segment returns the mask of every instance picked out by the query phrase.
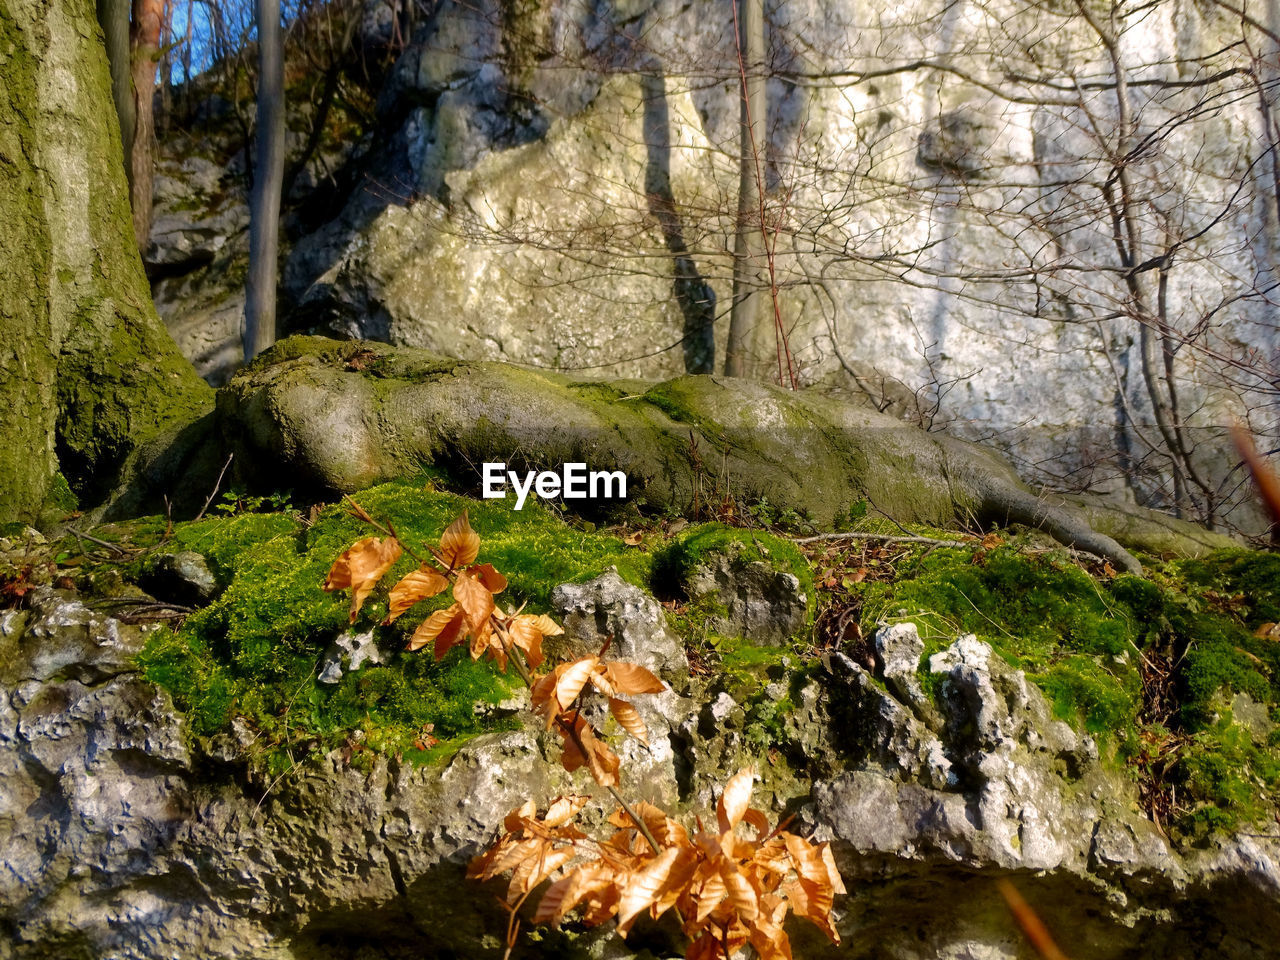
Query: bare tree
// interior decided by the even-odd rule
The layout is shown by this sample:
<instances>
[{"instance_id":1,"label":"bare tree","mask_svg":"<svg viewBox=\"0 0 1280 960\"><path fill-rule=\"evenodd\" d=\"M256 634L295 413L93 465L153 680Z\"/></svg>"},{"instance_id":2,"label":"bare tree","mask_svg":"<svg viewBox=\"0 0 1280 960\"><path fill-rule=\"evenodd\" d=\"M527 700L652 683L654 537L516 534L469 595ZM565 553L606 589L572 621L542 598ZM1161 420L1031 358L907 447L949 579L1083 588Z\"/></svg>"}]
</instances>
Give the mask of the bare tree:
<instances>
[{"instance_id":1,"label":"bare tree","mask_svg":"<svg viewBox=\"0 0 1280 960\"><path fill-rule=\"evenodd\" d=\"M255 0L258 43L258 87L257 94L256 157L250 206L250 263L247 284L244 341L245 360L251 360L276 340L276 300L278 277L279 218L285 159L285 105L283 37L280 4L274 0Z\"/></svg>"},{"instance_id":2,"label":"bare tree","mask_svg":"<svg viewBox=\"0 0 1280 960\"><path fill-rule=\"evenodd\" d=\"M725 362L725 374L732 376L755 374L760 355L761 276L766 254L763 238L764 221L762 215L764 191L763 165L765 161L767 104L765 97L765 24L763 0L735 0L734 9L741 96L739 146L739 182L734 237L733 299Z\"/></svg>"},{"instance_id":3,"label":"bare tree","mask_svg":"<svg viewBox=\"0 0 1280 960\"><path fill-rule=\"evenodd\" d=\"M160 46L165 19L165 0L133 0L130 42L130 57L134 104L134 123L132 143L128 152L130 195L135 236L139 250L144 252L150 235L155 142L154 101L157 68L161 52Z\"/></svg>"}]
</instances>

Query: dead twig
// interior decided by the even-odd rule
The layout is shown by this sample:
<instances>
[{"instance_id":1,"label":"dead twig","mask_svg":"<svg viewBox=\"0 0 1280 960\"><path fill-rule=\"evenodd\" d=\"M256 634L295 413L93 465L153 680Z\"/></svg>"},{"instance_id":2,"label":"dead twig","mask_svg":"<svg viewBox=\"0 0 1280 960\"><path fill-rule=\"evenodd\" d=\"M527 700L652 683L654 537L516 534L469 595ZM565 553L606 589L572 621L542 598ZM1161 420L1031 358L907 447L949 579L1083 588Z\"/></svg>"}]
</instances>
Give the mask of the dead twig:
<instances>
[{"instance_id":1,"label":"dead twig","mask_svg":"<svg viewBox=\"0 0 1280 960\"><path fill-rule=\"evenodd\" d=\"M235 453L231 453L228 457L223 466L212 490L201 509L195 517L194 520L198 521L203 517L214 498L219 491L225 474L231 463Z\"/></svg>"},{"instance_id":2,"label":"dead twig","mask_svg":"<svg viewBox=\"0 0 1280 960\"><path fill-rule=\"evenodd\" d=\"M897 535L855 531L820 534L801 538L787 537L792 543L803 544L825 541L834 541L850 539L859 540L876 540L897 543L916 543L937 546L963 548L977 546L977 541L966 541L948 540L912 535Z\"/></svg>"}]
</instances>

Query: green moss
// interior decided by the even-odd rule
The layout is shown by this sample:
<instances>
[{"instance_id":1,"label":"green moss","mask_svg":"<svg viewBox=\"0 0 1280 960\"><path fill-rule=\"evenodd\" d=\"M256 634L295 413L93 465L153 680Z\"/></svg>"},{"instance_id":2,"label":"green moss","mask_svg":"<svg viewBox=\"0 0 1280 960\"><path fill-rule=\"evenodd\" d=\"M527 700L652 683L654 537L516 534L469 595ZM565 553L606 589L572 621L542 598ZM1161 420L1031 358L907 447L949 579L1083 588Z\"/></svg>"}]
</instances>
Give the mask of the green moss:
<instances>
[{"instance_id":1,"label":"green moss","mask_svg":"<svg viewBox=\"0 0 1280 960\"><path fill-rule=\"evenodd\" d=\"M670 597L684 595L686 579L694 568L713 555L732 554L745 563L762 562L796 576L807 599L807 623L812 623L816 605L813 575L809 563L794 544L763 531L732 527L719 523L696 524L674 539L654 557L653 578L655 590Z\"/></svg>"},{"instance_id":2,"label":"green moss","mask_svg":"<svg viewBox=\"0 0 1280 960\"><path fill-rule=\"evenodd\" d=\"M1026 556L1007 546L986 553L960 549L925 550L899 561L894 579L860 584L856 589L864 635L869 636L880 622L910 620L917 625L926 648L920 672L927 691L937 696L940 676L928 672L928 658L963 633L974 633L1044 690L1056 715L1097 735L1113 762L1135 771L1147 743L1184 744L1157 764L1164 784L1175 788L1182 808L1174 829L1194 837L1266 816L1280 796L1280 744L1255 742L1224 707L1240 692L1280 713L1280 643L1253 635L1254 627L1280 618L1280 557L1245 551L1232 551L1152 568L1152 580L1125 575L1099 582L1075 565L1051 555ZM1144 700L1143 660L1169 676L1161 696L1175 705L1172 717L1162 704ZM1172 734L1154 721L1155 716L1174 726Z\"/></svg>"},{"instance_id":3,"label":"green moss","mask_svg":"<svg viewBox=\"0 0 1280 960\"><path fill-rule=\"evenodd\" d=\"M475 663L459 648L437 664L428 652L405 653L405 638L431 610L447 602L445 595L416 607L390 627L377 626L386 611L386 589L416 564L406 553L363 607L355 628L374 629L386 662L345 673L337 685L320 684L316 679L326 646L348 626L349 592L327 593L321 587L335 558L357 540L376 533L339 504L324 509L309 527L287 514L244 514L178 525L172 534L178 546L205 554L226 589L216 601L189 617L177 634L154 634L140 660L148 677L170 690L199 737L219 733L237 716L254 731L268 768L286 750L295 755L301 745L328 750L354 737L361 750L403 754L425 760L440 754L418 748L425 727L437 740L464 738L504 724L476 711L476 703L496 704L510 695L517 680L499 675L489 662ZM551 588L559 582L590 579L612 565L628 580L641 585L648 579L649 557L614 537L572 529L543 506L533 505L518 513L500 505L471 500L402 481L366 490L356 498L374 517L394 525L403 542L421 554L464 509L482 540L479 561L492 563L509 578L509 588L499 599L512 607L526 602L530 611L546 611Z\"/></svg>"}]
</instances>

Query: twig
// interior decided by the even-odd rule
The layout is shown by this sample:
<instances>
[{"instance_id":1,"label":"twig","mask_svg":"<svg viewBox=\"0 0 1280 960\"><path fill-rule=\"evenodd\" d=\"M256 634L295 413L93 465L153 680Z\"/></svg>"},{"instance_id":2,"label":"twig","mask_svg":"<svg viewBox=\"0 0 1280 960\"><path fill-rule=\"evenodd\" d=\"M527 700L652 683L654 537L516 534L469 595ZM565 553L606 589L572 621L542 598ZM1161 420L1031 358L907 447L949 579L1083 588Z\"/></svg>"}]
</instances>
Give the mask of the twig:
<instances>
[{"instance_id":1,"label":"twig","mask_svg":"<svg viewBox=\"0 0 1280 960\"><path fill-rule=\"evenodd\" d=\"M220 472L212 490L201 509L193 520L199 520L203 517L212 501L219 491L225 474L231 463L235 453L230 453Z\"/></svg>"},{"instance_id":2,"label":"twig","mask_svg":"<svg viewBox=\"0 0 1280 960\"><path fill-rule=\"evenodd\" d=\"M69 532L75 536L92 542L115 552L123 556L127 551L118 545L98 538L73 528L68 528Z\"/></svg>"},{"instance_id":3,"label":"twig","mask_svg":"<svg viewBox=\"0 0 1280 960\"><path fill-rule=\"evenodd\" d=\"M965 541L948 540L912 535L895 535L855 531L821 534L799 538L787 537L792 542L798 544L849 539L872 540L900 543L917 543L959 548L972 547L977 544L973 541Z\"/></svg>"},{"instance_id":4,"label":"twig","mask_svg":"<svg viewBox=\"0 0 1280 960\"><path fill-rule=\"evenodd\" d=\"M404 542L390 521L385 526L370 515L348 494L347 498L353 509L353 514L359 519L368 523L397 541L406 554L418 562L421 567L428 564L420 555ZM452 568L444 573L452 573ZM431 554L435 556L434 549Z\"/></svg>"},{"instance_id":5,"label":"twig","mask_svg":"<svg viewBox=\"0 0 1280 960\"><path fill-rule=\"evenodd\" d=\"M616 788L610 785L604 785L611 795L637 827L656 855L661 854L662 849L643 820L638 816ZM555 718L555 722L565 737L571 741L585 760L589 755L573 724L565 721L559 713ZM532 689L532 678L527 668L523 662L522 651L514 647L509 651L509 659L517 667L517 671L528 688Z\"/></svg>"}]
</instances>

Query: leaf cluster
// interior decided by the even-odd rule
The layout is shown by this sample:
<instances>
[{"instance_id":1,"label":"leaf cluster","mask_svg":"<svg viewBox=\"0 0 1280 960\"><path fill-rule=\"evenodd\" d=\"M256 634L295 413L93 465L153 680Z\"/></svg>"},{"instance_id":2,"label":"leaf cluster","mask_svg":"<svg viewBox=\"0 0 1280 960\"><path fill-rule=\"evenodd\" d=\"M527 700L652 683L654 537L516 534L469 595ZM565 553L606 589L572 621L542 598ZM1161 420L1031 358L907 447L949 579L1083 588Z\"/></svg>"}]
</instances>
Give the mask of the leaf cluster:
<instances>
[{"instance_id":1,"label":"leaf cluster","mask_svg":"<svg viewBox=\"0 0 1280 960\"><path fill-rule=\"evenodd\" d=\"M749 806L755 772L744 769L729 780L718 802L716 829L705 829L700 821L694 833L656 807L642 802L634 808L656 846L638 829L630 811L618 809L608 821L616 829L608 841L596 842L571 823L589 799L582 796L557 797L540 819L532 800L506 817L504 835L469 867L469 876L484 881L510 872L507 901L513 911L544 881L551 880L534 915L534 922L558 925L574 910L583 924L594 927L616 917L618 931L625 937L642 915L655 919L675 908L689 943L686 960L726 960L750 945L762 960L792 960L792 951L782 923L789 912L813 921L836 945L840 939L831 919L834 895L846 893L829 847L771 826L765 813Z\"/></svg>"},{"instance_id":2,"label":"leaf cluster","mask_svg":"<svg viewBox=\"0 0 1280 960\"><path fill-rule=\"evenodd\" d=\"M389 590L388 624L419 602L452 588L453 603L426 618L408 641L410 651L431 644L438 659L455 645L468 643L473 660L489 654L503 670L512 663L530 689L532 706L564 740L561 763L569 773L584 767L621 805L609 821L615 829L608 841L596 841L572 824L590 798L581 795L556 798L540 819L532 799L504 819L505 833L470 865L469 877L486 880L511 872L507 895L512 917L507 944L514 944L519 907L542 882L550 880L533 921L557 925L573 910L589 926L615 919L623 937L642 914L656 919L674 908L689 942L688 960L729 959L750 945L763 960L791 960L791 947L782 925L788 911L813 921L835 944L840 941L831 919L834 895L845 892L829 848L771 826L764 813L749 806L755 772L743 771L731 778L719 801L715 831L698 826L694 834L650 803L627 804L618 792L620 759L583 715L583 699L593 691L607 699L609 710L626 733L647 745L647 727L629 697L667 689L653 673L639 664L604 660L608 639L599 653L562 663L541 674L532 672L543 664L542 639L564 632L550 617L502 609L493 598L507 587L507 579L490 564L478 564L480 541L464 513L449 526L428 556ZM406 549L392 527L381 525L351 500L354 514L389 535L362 539L338 556L324 585L326 590L351 589L350 620L354 622L365 600Z\"/></svg>"}]
</instances>

